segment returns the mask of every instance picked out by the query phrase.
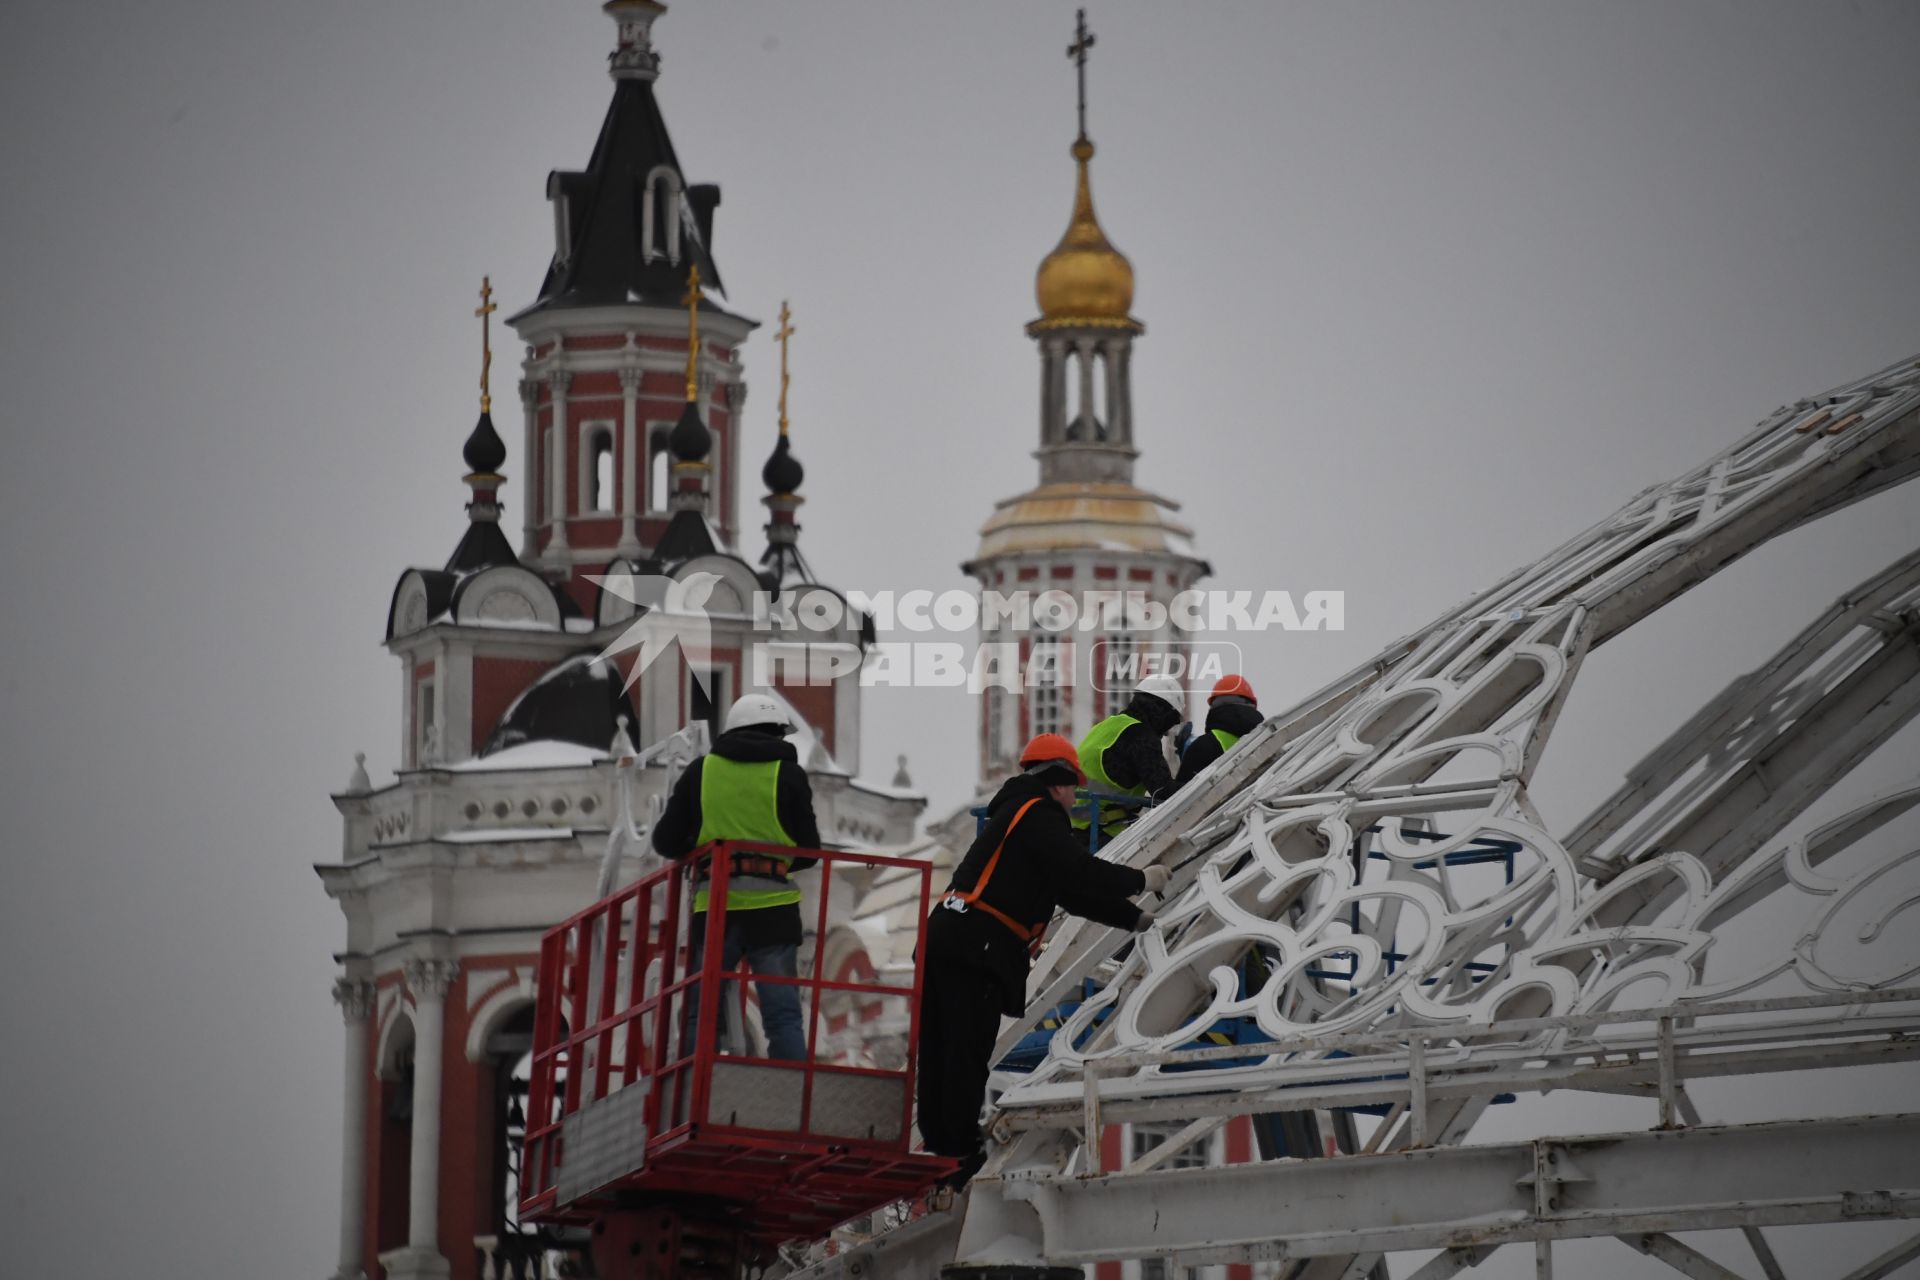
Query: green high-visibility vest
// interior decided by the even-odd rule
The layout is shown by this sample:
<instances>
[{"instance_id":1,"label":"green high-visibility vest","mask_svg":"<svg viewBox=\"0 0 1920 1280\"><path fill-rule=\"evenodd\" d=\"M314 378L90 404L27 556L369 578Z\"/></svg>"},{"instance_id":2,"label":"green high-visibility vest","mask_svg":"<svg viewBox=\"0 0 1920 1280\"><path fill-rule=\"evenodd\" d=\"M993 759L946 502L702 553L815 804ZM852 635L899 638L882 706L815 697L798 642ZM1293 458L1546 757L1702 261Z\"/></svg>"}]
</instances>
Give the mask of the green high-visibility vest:
<instances>
[{"instance_id":1,"label":"green high-visibility vest","mask_svg":"<svg viewBox=\"0 0 1920 1280\"><path fill-rule=\"evenodd\" d=\"M781 761L741 762L710 754L702 761L700 787L702 822L695 842L700 845L723 840L737 840L793 847L796 843L778 819L777 787ZM802 894L797 888L739 887L731 876L725 905L728 911L753 910L801 902ZM704 913L710 903L707 887L696 889L693 910Z\"/></svg>"},{"instance_id":2,"label":"green high-visibility vest","mask_svg":"<svg viewBox=\"0 0 1920 1280\"><path fill-rule=\"evenodd\" d=\"M1238 740L1240 735L1233 734L1218 728L1209 731L1219 745L1223 754L1231 749Z\"/></svg>"},{"instance_id":3,"label":"green high-visibility vest","mask_svg":"<svg viewBox=\"0 0 1920 1280\"><path fill-rule=\"evenodd\" d=\"M1135 796L1146 796L1146 787L1140 784L1125 788L1113 780L1104 768L1104 754L1130 726L1144 723L1135 717L1122 713L1107 717L1093 727L1079 745L1078 750L1082 770L1087 776L1090 785L1107 792ZM1103 805L1100 817L1103 834L1117 834L1135 815L1136 811L1117 805ZM1085 829L1090 825L1090 817L1076 814L1072 819L1074 828Z\"/></svg>"}]
</instances>

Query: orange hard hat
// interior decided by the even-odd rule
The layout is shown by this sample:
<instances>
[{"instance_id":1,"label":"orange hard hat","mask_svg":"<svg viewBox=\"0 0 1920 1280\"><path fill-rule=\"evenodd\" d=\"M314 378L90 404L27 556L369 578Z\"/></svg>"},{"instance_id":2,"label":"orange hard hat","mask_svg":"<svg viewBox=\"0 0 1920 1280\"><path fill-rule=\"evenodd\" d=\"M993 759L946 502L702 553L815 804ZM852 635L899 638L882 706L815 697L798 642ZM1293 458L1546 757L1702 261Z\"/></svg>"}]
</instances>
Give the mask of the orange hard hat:
<instances>
[{"instance_id":1,"label":"orange hard hat","mask_svg":"<svg viewBox=\"0 0 1920 1280\"><path fill-rule=\"evenodd\" d=\"M1242 675L1234 674L1222 678L1214 686L1208 698L1209 704L1222 697L1235 696L1244 698L1250 703L1257 707L1257 699L1251 685Z\"/></svg>"},{"instance_id":2,"label":"orange hard hat","mask_svg":"<svg viewBox=\"0 0 1920 1280\"><path fill-rule=\"evenodd\" d=\"M1021 754L1019 762L1023 768L1042 763L1063 763L1071 768L1081 783L1086 782L1086 777L1080 766L1077 751L1072 743L1060 735L1052 733L1044 733L1031 738Z\"/></svg>"}]
</instances>

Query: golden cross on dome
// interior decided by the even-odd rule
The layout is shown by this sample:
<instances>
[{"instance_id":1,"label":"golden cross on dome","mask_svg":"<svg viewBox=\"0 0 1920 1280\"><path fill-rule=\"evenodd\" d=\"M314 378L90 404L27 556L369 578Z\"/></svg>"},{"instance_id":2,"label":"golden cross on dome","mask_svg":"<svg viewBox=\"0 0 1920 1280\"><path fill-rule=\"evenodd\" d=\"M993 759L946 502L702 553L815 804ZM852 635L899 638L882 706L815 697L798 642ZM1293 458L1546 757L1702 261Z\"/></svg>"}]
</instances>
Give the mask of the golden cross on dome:
<instances>
[{"instance_id":1,"label":"golden cross on dome","mask_svg":"<svg viewBox=\"0 0 1920 1280\"><path fill-rule=\"evenodd\" d=\"M1077 11L1075 41L1065 52L1076 64L1078 84L1078 112L1079 138L1087 137L1086 122L1086 70L1087 54L1097 41L1086 25L1086 12L1083 7Z\"/></svg>"},{"instance_id":2,"label":"golden cross on dome","mask_svg":"<svg viewBox=\"0 0 1920 1280\"><path fill-rule=\"evenodd\" d=\"M698 378L699 336L697 310L701 295L700 274L697 262L690 266L686 292L680 301L688 308L688 350L686 376L686 399L690 404L698 399Z\"/></svg>"},{"instance_id":3,"label":"golden cross on dome","mask_svg":"<svg viewBox=\"0 0 1920 1280\"><path fill-rule=\"evenodd\" d=\"M482 320L483 356L480 378L481 408L483 413L490 412L490 390L489 381L491 357L490 346L490 315L499 308L493 302L489 276L483 276L483 285L480 292L481 306L475 310L474 315Z\"/></svg>"},{"instance_id":4,"label":"golden cross on dome","mask_svg":"<svg viewBox=\"0 0 1920 1280\"><path fill-rule=\"evenodd\" d=\"M791 312L787 302L783 299L779 317L779 327L774 335L779 343L781 359L778 416L779 434L783 437L788 435L787 400L789 379L788 366L788 340L797 331L790 323Z\"/></svg>"}]
</instances>

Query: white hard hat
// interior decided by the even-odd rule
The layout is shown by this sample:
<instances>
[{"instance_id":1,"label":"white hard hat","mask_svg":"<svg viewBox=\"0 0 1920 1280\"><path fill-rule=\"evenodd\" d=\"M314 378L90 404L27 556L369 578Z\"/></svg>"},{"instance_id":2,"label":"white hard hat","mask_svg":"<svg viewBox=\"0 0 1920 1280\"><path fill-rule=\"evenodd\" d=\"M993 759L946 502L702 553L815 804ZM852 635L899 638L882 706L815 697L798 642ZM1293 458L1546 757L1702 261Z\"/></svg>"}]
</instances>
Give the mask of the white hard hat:
<instances>
[{"instance_id":1,"label":"white hard hat","mask_svg":"<svg viewBox=\"0 0 1920 1280\"><path fill-rule=\"evenodd\" d=\"M1141 680L1135 688L1135 693L1148 695L1158 698L1177 711L1183 710L1186 699L1186 692L1183 685L1175 676L1161 674L1149 676Z\"/></svg>"},{"instance_id":2,"label":"white hard hat","mask_svg":"<svg viewBox=\"0 0 1920 1280\"><path fill-rule=\"evenodd\" d=\"M778 728L782 734L791 734L794 730L792 711L779 699L765 693L750 693L740 697L731 705L724 720L723 732L751 726L770 726Z\"/></svg>"}]
</instances>

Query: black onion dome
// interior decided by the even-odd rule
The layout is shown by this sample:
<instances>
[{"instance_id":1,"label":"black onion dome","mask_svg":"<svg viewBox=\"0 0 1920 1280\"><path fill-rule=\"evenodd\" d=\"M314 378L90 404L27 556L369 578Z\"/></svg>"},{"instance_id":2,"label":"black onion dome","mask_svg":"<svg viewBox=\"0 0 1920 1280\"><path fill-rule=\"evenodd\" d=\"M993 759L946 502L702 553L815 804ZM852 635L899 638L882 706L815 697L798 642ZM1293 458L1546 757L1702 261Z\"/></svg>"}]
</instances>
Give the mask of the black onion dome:
<instances>
[{"instance_id":1,"label":"black onion dome","mask_svg":"<svg viewBox=\"0 0 1920 1280\"><path fill-rule=\"evenodd\" d=\"M463 458L470 471L477 474L496 474L507 458L507 448L494 427L489 413L483 411L463 448Z\"/></svg>"},{"instance_id":2,"label":"black onion dome","mask_svg":"<svg viewBox=\"0 0 1920 1280\"><path fill-rule=\"evenodd\" d=\"M797 492L804 478L804 468L798 459L792 454L788 437L783 435L778 438L774 451L762 468L762 479L768 490L775 494L792 494Z\"/></svg>"},{"instance_id":3,"label":"black onion dome","mask_svg":"<svg viewBox=\"0 0 1920 1280\"><path fill-rule=\"evenodd\" d=\"M552 667L510 705L479 752L483 757L529 741L559 741L605 750L616 730L619 715L631 713L616 666L596 661L589 655L578 655Z\"/></svg>"},{"instance_id":4,"label":"black onion dome","mask_svg":"<svg viewBox=\"0 0 1920 1280\"><path fill-rule=\"evenodd\" d=\"M669 436L668 445L676 460L689 463L704 461L712 449L712 434L700 417L696 403L689 400Z\"/></svg>"}]
</instances>

